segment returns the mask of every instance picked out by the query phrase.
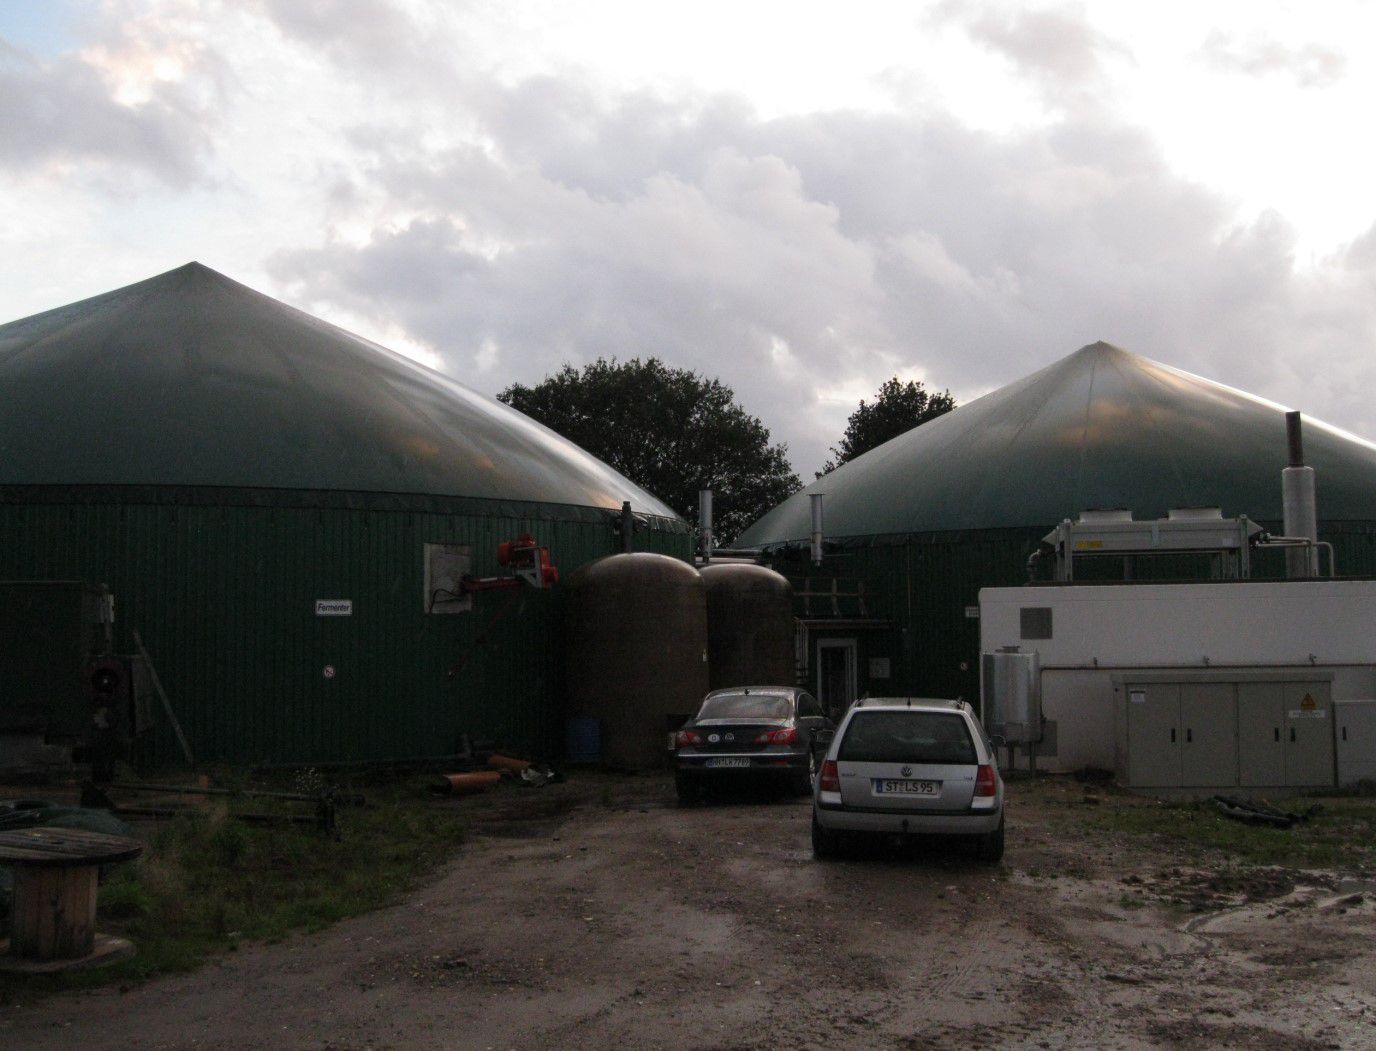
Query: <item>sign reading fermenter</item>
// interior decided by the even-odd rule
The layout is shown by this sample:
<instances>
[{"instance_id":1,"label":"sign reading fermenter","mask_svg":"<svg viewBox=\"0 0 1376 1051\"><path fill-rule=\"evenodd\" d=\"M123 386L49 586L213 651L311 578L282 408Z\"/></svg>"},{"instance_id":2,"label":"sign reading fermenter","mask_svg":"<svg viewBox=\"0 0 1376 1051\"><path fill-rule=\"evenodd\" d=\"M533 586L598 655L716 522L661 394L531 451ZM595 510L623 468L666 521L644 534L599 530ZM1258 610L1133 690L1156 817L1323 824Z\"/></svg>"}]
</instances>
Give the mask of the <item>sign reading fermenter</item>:
<instances>
[{"instance_id":1,"label":"sign reading fermenter","mask_svg":"<svg viewBox=\"0 0 1376 1051\"><path fill-rule=\"evenodd\" d=\"M335 599L333 600L315 600L315 615L320 616L352 616L352 599Z\"/></svg>"}]
</instances>

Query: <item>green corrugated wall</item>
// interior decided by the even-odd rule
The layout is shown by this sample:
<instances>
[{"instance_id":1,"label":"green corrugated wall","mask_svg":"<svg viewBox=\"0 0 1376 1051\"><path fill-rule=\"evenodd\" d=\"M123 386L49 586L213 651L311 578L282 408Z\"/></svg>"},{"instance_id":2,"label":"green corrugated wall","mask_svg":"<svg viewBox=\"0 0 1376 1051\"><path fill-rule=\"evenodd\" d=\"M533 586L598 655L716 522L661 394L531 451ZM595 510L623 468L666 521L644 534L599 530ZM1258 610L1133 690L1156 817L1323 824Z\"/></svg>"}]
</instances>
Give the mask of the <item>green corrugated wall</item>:
<instances>
[{"instance_id":1,"label":"green corrugated wall","mask_svg":"<svg viewBox=\"0 0 1376 1051\"><path fill-rule=\"evenodd\" d=\"M176 503L163 492L155 503L0 501L0 579L80 579L108 585L115 597L117 648L133 653L132 631L139 630L198 758L260 764L408 758L452 753L461 734L553 755L560 748L560 591L493 591L476 595L472 613L433 616L423 611L423 544L469 544L477 575L497 575L496 546L527 531L549 548L561 574L621 548L608 514L558 506L461 502L462 514L376 506L261 506L214 506L200 493L194 503ZM689 558L692 543L686 525L661 521L636 535L635 547ZM178 758L166 722L140 749L140 762L156 765ZM317 599L352 599L352 617L316 617Z\"/></svg>"}]
</instances>

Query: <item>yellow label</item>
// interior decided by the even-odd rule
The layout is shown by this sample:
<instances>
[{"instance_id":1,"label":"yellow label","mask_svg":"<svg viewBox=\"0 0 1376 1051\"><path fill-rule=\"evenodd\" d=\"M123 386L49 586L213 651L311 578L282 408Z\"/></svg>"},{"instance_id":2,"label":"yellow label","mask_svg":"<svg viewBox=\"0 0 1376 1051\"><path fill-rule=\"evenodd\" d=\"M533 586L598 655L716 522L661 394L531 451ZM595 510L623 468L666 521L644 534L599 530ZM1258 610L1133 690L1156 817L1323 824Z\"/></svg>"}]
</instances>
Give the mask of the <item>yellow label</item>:
<instances>
[{"instance_id":1,"label":"yellow label","mask_svg":"<svg viewBox=\"0 0 1376 1051\"><path fill-rule=\"evenodd\" d=\"M1312 711L1316 709L1317 705L1312 695L1306 693L1300 704L1301 709L1307 711Z\"/></svg>"},{"instance_id":2,"label":"yellow label","mask_svg":"<svg viewBox=\"0 0 1376 1051\"><path fill-rule=\"evenodd\" d=\"M1083 540L1075 542L1075 550L1101 549L1104 545L1104 540Z\"/></svg>"}]
</instances>

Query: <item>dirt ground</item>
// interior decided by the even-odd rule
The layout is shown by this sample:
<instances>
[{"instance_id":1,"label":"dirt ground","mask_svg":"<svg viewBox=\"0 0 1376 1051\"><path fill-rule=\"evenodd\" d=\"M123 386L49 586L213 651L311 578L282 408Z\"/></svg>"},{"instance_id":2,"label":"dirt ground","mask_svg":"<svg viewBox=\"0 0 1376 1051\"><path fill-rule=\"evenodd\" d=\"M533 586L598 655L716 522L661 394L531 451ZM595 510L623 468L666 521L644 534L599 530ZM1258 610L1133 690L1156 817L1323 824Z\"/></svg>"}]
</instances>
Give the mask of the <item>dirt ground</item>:
<instances>
[{"instance_id":1,"label":"dirt ground","mask_svg":"<svg viewBox=\"0 0 1376 1051\"><path fill-rule=\"evenodd\" d=\"M391 908L339 924L326 932L224 954L195 972L128 989L68 995L3 1009L0 1049L284 1048L343 1049L788 1048L1373 1048L1376 1039L1376 890L1349 875L1209 866L1192 853L1147 837L1088 830L1076 814L1082 787L1053 779L1009 786L1008 853L1001 867L982 866L960 844L876 849L844 862L817 863L810 853L807 801L754 795L690 809L675 808L668 778L575 778L565 785L504 791L447 804L472 810L477 833L434 880Z\"/></svg>"}]
</instances>

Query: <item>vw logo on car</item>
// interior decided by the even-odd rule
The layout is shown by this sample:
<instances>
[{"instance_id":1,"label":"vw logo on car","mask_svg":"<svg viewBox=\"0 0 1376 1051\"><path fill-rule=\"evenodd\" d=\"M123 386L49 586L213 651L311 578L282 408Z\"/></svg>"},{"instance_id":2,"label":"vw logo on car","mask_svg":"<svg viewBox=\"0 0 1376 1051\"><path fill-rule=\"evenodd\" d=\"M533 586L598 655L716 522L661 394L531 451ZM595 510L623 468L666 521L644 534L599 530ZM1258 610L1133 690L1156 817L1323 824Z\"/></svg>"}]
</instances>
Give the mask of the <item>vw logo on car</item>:
<instances>
[{"instance_id":1,"label":"vw logo on car","mask_svg":"<svg viewBox=\"0 0 1376 1051\"><path fill-rule=\"evenodd\" d=\"M901 776L906 778L911 777L912 773L912 768L909 766L903 766L900 771Z\"/></svg>"}]
</instances>

